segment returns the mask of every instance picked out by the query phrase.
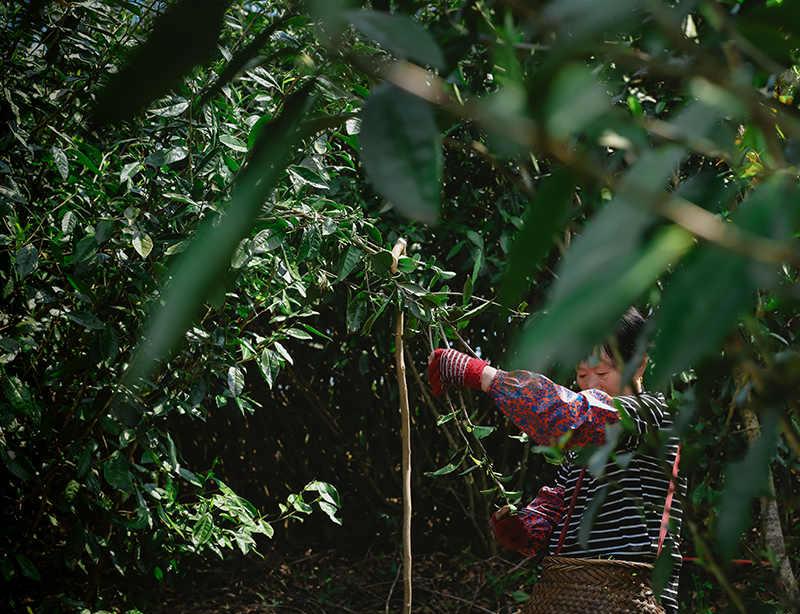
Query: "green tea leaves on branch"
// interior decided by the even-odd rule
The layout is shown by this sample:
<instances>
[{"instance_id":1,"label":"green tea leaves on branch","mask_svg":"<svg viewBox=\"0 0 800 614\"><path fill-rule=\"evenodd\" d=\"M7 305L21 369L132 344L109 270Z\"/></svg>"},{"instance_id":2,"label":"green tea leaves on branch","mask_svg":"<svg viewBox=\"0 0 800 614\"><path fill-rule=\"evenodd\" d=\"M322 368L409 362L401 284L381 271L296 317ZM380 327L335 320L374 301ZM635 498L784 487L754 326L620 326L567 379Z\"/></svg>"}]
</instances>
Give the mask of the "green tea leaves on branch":
<instances>
[{"instance_id":1,"label":"green tea leaves on branch","mask_svg":"<svg viewBox=\"0 0 800 614\"><path fill-rule=\"evenodd\" d=\"M180 257L174 268L173 275L164 292L164 306L151 318L143 341L139 346L125 376L132 382L150 375L156 364L174 349L198 312L202 302L208 298L229 266L234 253L244 235L249 232L256 217L263 209L263 204L279 177L299 136L297 128L312 102L308 85L286 100L285 111L264 134L254 149L251 160L233 190L231 202L218 225L205 224L189 247Z\"/></svg>"}]
</instances>

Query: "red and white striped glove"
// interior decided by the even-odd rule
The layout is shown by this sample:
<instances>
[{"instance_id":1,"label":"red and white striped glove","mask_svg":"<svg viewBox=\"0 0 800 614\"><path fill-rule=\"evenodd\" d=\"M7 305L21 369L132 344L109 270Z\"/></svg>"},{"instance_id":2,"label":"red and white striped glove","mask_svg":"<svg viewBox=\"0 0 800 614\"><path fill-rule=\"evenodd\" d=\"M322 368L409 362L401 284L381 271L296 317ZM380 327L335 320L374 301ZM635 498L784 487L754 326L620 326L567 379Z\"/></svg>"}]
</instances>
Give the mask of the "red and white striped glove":
<instances>
[{"instance_id":1,"label":"red and white striped glove","mask_svg":"<svg viewBox=\"0 0 800 614\"><path fill-rule=\"evenodd\" d=\"M488 363L452 349L436 349L429 362L428 369L428 377L434 396L440 396L444 388L450 386L459 386L481 390L481 374Z\"/></svg>"}]
</instances>

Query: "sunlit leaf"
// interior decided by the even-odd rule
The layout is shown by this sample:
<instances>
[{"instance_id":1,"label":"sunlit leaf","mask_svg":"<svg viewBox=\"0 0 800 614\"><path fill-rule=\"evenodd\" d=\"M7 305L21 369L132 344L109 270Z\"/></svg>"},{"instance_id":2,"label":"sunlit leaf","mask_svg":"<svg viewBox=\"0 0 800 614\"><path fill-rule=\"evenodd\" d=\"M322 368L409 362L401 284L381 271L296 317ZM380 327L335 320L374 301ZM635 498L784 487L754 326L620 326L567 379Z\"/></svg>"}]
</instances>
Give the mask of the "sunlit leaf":
<instances>
[{"instance_id":1,"label":"sunlit leaf","mask_svg":"<svg viewBox=\"0 0 800 614\"><path fill-rule=\"evenodd\" d=\"M62 149L55 146L51 149L56 167L63 180L67 180L69 177L69 164L66 155Z\"/></svg>"},{"instance_id":2,"label":"sunlit leaf","mask_svg":"<svg viewBox=\"0 0 800 614\"><path fill-rule=\"evenodd\" d=\"M132 244L136 252L143 258L147 258L153 247L153 242L150 236L146 233L137 232L133 237Z\"/></svg>"},{"instance_id":3,"label":"sunlit leaf","mask_svg":"<svg viewBox=\"0 0 800 614\"><path fill-rule=\"evenodd\" d=\"M219 136L219 140L225 145L235 151L242 152L248 152L247 144L240 139L231 135L224 134Z\"/></svg>"},{"instance_id":4,"label":"sunlit leaf","mask_svg":"<svg viewBox=\"0 0 800 614\"><path fill-rule=\"evenodd\" d=\"M244 372L238 367L232 366L228 368L227 377L227 382L228 388L232 395L232 396L236 397L240 395L244 388Z\"/></svg>"}]
</instances>

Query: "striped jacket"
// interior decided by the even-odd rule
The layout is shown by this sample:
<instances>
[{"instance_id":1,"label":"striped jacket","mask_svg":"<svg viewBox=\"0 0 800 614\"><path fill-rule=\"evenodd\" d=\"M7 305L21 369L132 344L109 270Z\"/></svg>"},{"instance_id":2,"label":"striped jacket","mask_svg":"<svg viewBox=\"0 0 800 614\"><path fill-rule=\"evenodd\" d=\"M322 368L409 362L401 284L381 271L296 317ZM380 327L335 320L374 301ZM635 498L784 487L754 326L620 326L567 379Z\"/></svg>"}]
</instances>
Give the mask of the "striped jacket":
<instances>
[{"instance_id":1,"label":"striped jacket","mask_svg":"<svg viewBox=\"0 0 800 614\"><path fill-rule=\"evenodd\" d=\"M622 419L615 400L631 420L632 428L622 436L616 447L617 462L609 462L598 478L586 472L569 522L561 552L561 556L612 558L653 562L657 549L661 519L679 439L668 436L672 421L663 395L647 393L611 398L602 391L590 390L577 393L556 384L544 376L526 371L497 372L488 393L500 410L538 445L550 445L569 432L569 451L557 474L557 486L564 488L566 501L570 500L583 467L576 462L576 447L605 443L605 425ZM673 561L672 573L661 595L663 604L668 612L677 612L677 595L681 558L678 546L682 516L680 497L675 497L670 512L670 529L664 547L668 548ZM661 431L663 444L658 451L636 451L642 441L653 430ZM562 518L554 528L549 540L550 551L555 552L566 519ZM591 528L582 546L579 537L582 522ZM678 493L685 494L685 480L678 480ZM582 518L590 510L594 511L594 518Z\"/></svg>"}]
</instances>

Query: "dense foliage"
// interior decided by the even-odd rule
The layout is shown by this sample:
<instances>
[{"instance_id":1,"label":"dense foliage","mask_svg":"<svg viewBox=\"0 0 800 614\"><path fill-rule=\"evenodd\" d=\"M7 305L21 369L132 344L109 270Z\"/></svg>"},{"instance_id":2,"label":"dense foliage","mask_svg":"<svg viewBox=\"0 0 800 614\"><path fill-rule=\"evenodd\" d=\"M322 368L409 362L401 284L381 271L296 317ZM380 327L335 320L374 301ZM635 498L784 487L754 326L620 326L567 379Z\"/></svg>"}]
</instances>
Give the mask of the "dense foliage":
<instances>
[{"instance_id":1,"label":"dense foliage","mask_svg":"<svg viewBox=\"0 0 800 614\"><path fill-rule=\"evenodd\" d=\"M551 475L561 449L532 447L477 397L436 402L421 381L430 348L445 343L478 352L504 367L550 369L568 383L571 365L599 341L630 303L652 309L650 386L669 390L684 448L682 470L689 478L683 552L700 560L685 567L682 598L690 612L715 607L790 609L793 592L789 562L800 559L798 268L800 115L795 97L800 77L800 6L790 0L736 2L408 0L344 4L222 0L33 2L3 4L0 181L2 308L0 312L0 451L4 475L0 561L10 608L147 607L140 588L168 580L199 555L251 552L267 538L392 551L398 547L400 477L392 328L396 307L407 313L406 347L413 408L415 539L419 549L492 552L486 521L497 504L520 501ZM393 275L390 249L399 235L410 242ZM740 556L769 562L743 572L728 562ZM593 466L615 457L609 445L596 451Z\"/></svg>"}]
</instances>

